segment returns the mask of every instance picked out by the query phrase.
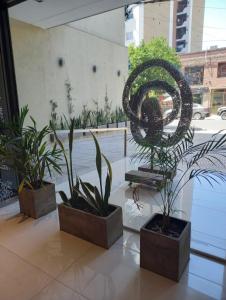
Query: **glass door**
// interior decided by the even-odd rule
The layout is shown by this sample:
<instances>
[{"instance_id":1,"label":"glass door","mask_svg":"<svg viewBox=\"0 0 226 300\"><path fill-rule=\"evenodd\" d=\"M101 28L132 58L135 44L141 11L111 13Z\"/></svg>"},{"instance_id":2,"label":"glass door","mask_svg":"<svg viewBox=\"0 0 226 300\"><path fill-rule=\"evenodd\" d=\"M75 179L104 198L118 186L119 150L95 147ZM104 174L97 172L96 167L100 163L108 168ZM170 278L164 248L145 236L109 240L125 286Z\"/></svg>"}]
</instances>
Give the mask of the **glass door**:
<instances>
[{"instance_id":1,"label":"glass door","mask_svg":"<svg viewBox=\"0 0 226 300\"><path fill-rule=\"evenodd\" d=\"M9 121L18 111L16 84L15 80L11 47L10 31L9 30L8 16L7 7L0 7L0 135L4 133L3 123ZM16 196L18 182L16 174L5 165L0 163L0 207L3 206L9 202L9 200Z\"/></svg>"}]
</instances>

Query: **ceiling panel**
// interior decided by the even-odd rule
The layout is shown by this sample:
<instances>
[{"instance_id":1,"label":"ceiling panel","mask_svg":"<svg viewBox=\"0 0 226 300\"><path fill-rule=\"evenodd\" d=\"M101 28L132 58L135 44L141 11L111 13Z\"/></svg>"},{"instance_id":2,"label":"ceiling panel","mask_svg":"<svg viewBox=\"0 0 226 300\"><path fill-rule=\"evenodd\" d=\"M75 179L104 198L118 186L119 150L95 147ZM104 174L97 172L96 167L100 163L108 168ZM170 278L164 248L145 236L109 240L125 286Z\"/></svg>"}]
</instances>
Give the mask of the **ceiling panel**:
<instances>
[{"instance_id":1,"label":"ceiling panel","mask_svg":"<svg viewBox=\"0 0 226 300\"><path fill-rule=\"evenodd\" d=\"M136 2L136 0L62 0L45 0L40 3L34 0L29 0L10 8L9 11L10 17L44 28L49 28L71 22L87 17L101 13L124 6Z\"/></svg>"}]
</instances>

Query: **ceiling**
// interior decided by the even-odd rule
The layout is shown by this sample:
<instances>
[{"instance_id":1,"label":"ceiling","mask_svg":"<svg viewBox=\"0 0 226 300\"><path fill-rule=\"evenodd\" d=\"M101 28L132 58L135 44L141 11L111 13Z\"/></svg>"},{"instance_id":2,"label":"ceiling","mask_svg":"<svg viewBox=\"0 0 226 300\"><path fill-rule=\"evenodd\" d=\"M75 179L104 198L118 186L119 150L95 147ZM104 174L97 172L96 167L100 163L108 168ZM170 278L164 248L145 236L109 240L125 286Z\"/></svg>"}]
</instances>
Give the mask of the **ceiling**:
<instances>
[{"instance_id":1,"label":"ceiling","mask_svg":"<svg viewBox=\"0 0 226 300\"><path fill-rule=\"evenodd\" d=\"M101 13L124 6L135 2L138 0L43 0L43 2L39 2L35 0L28 0L8 9L9 11L10 17L38 26L45 29L68 23L74 21L78 20L94 15Z\"/></svg>"}]
</instances>

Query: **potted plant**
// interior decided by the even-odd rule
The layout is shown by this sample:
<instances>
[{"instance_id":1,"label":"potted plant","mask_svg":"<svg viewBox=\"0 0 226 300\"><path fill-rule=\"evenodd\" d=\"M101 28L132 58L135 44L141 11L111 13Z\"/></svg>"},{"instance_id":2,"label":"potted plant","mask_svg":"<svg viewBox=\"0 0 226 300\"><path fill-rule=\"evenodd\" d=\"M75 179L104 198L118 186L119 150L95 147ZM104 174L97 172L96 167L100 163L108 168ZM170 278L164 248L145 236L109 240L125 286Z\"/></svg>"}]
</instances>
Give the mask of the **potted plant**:
<instances>
[{"instance_id":1,"label":"potted plant","mask_svg":"<svg viewBox=\"0 0 226 300\"><path fill-rule=\"evenodd\" d=\"M212 180L213 182L226 181L226 177L222 172L213 170L212 167L218 163L222 164L221 157L225 157L226 134L215 134L209 141L193 146L193 140L194 132L189 130L182 139L180 143L170 148L159 146L156 152L155 159L165 179L165 184L160 191L161 198L161 214L156 214L141 228L140 235L140 266L144 268L160 274L178 282L188 262L190 253L191 223L187 221L173 217L173 213L176 213L175 202L180 193L187 183L194 178L206 180L210 185ZM148 157L153 154L148 147L142 146L138 155L142 159L148 161ZM206 160L211 168L205 169L201 169L199 164L201 160ZM178 170L175 180L166 173L169 168L175 171ZM177 169L180 162L180 170Z\"/></svg>"},{"instance_id":2,"label":"potted plant","mask_svg":"<svg viewBox=\"0 0 226 300\"><path fill-rule=\"evenodd\" d=\"M99 181L99 188L91 184L92 183L82 181L78 176L74 182L74 177L72 163L73 141L74 119L72 119L70 124L69 145L69 157L67 158L66 152L64 146L55 133L55 137L63 152L67 169L70 196L68 198L64 191L59 192L63 202L62 204L58 205L60 228L61 230L91 242L108 249L123 233L122 216L122 211L121 207L109 204L109 199L111 191L112 181L112 169L109 161L101 152L98 142L95 136L91 132L96 148L96 165ZM105 181L105 187L103 184L102 159L106 162L107 168L107 173Z\"/></svg>"},{"instance_id":3,"label":"potted plant","mask_svg":"<svg viewBox=\"0 0 226 300\"><path fill-rule=\"evenodd\" d=\"M46 126L40 130L38 130L35 120L31 117L31 125L25 127L24 122L28 113L28 108L26 107L21 109L20 115L5 126L7 134L0 144L0 155L6 164L17 172L20 182L18 191L19 197L20 211L26 215L36 219L52 211L56 208L55 184L45 181L45 177L48 173L51 178L52 174L52 170L56 171L57 173L61 173L61 168L59 164L61 160L61 150L56 148L56 144L51 148L48 147L46 140L51 131L50 127Z\"/></svg>"}]
</instances>

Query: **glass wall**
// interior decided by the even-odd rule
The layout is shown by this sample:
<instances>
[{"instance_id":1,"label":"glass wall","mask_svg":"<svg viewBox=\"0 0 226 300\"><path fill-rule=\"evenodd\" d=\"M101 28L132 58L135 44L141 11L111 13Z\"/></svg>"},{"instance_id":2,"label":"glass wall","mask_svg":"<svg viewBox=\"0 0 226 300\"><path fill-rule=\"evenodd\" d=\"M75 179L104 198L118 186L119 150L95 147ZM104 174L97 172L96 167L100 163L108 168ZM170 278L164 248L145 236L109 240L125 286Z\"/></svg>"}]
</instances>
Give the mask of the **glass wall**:
<instances>
[{"instance_id":1,"label":"glass wall","mask_svg":"<svg viewBox=\"0 0 226 300\"><path fill-rule=\"evenodd\" d=\"M36 119L39 129L52 121L67 143L68 126L67 121L71 118L76 117L76 129L103 128L126 126L126 118L122 108L122 94L125 83L136 59L140 63L143 58L167 58L182 71L194 91L201 91L193 94L193 101L199 105L196 112L197 120L193 120L191 125L198 130L193 143L208 140L213 133L225 128L225 124L216 113L216 108L225 105L225 93L217 91L213 93L212 105L215 113L209 119L209 110L211 106L211 91L215 85L226 84L215 80L217 76L217 64L214 60L223 53L202 51L203 47L204 9L196 10L195 4L188 5L188 1L180 1L178 6L174 5L175 1L167 1L161 4L135 5L125 21L125 9L121 8L98 15L76 21L54 23L56 19L44 16L46 2L44 1L32 8L29 14L27 9L21 9L20 5L9 10L11 31L19 101L20 108L28 105L30 114ZM151 212L157 212L157 204L152 205L147 190L143 189L144 201L144 209L139 211L133 205L131 209L131 192L124 180L124 169L131 167L129 160L121 161L123 154L123 145L124 135L110 133L98 136L100 141L103 152L107 155L111 162L119 161L116 168L116 186L121 188L118 191L118 198L127 209L127 220L131 227L141 226ZM209 189L204 183L199 190L195 181L184 192L178 201L179 210L185 210L185 216L193 222L192 232L193 246L204 251L203 244L208 244L208 225L211 212L215 209L219 212L221 221L225 224L225 214L219 208L222 204L221 199L213 202L209 197L205 205L203 198L207 197ZM78 175L91 173L95 168L95 162L93 158L94 146L89 137L81 135L76 142L76 148L73 154L74 162L74 167ZM154 96L159 100L161 113L166 116L172 112L172 100L169 94L162 91L153 91L145 95L147 102ZM167 126L166 132L171 133L176 130L181 113ZM213 247L207 251L217 253L220 242L225 247L222 236L218 236L218 243L213 242ZM62 177L56 176L54 180L58 183L66 182L66 174L64 166L64 172ZM128 152L130 157L134 155L136 146L129 144ZM133 56L133 45L140 46L141 52ZM136 213L134 219L138 220L135 226L131 219L130 209ZM166 79L164 72L156 72L158 79ZM183 30L177 34L176 28L182 22ZM152 51L146 52L150 43ZM144 78L147 83L150 73ZM38 10L38 5L42 5L42 10ZM195 16L194 20L190 20L189 16ZM35 10L35 18L31 18ZM183 19L178 19L183 13ZM219 222L216 228L220 230ZM203 199L200 206L199 199ZM125 44L130 46L129 51ZM172 79L167 78L171 84Z\"/></svg>"},{"instance_id":2,"label":"glass wall","mask_svg":"<svg viewBox=\"0 0 226 300\"><path fill-rule=\"evenodd\" d=\"M21 4L9 10L12 41L16 74L19 102L20 109L28 104L30 115L35 118L39 129L53 121L57 130L63 131L68 129L68 121L75 116L76 129L119 127L125 126L126 118L122 108L122 94L125 82L128 76L128 50L125 46L125 11L124 7L88 18L57 26L47 26L44 20L40 22L36 19L27 21L26 11L20 9ZM76 146L75 155L76 170L80 174L93 170L95 164L89 148L94 149L92 143L88 147L85 140ZM123 130L117 136L121 145L117 150L116 143L112 145L114 153L110 159L114 161L123 157ZM56 178L56 180L66 181L65 172L63 177ZM38 15L38 7L44 8L47 3L43 3L36 7ZM109 146L103 145L109 152Z\"/></svg>"}]
</instances>

